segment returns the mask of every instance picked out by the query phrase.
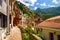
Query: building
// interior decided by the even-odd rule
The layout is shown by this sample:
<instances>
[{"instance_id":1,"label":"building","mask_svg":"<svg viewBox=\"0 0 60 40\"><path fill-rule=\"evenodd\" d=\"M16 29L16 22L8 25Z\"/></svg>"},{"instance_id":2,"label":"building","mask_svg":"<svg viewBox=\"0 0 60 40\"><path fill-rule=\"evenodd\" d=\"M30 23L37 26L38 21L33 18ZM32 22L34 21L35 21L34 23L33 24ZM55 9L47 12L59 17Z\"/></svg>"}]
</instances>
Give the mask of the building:
<instances>
[{"instance_id":1,"label":"building","mask_svg":"<svg viewBox=\"0 0 60 40\"><path fill-rule=\"evenodd\" d=\"M9 26L9 24L13 24L13 21L12 21L12 16L14 16L12 15L13 6L14 4L12 4L12 2L13 0L9 0L7 1L7 0L0 0L0 27L6 27ZM16 1L14 0L14 1Z\"/></svg>"},{"instance_id":2,"label":"building","mask_svg":"<svg viewBox=\"0 0 60 40\"><path fill-rule=\"evenodd\" d=\"M6 27L7 25L7 0L0 0L0 27Z\"/></svg>"},{"instance_id":3,"label":"building","mask_svg":"<svg viewBox=\"0 0 60 40\"><path fill-rule=\"evenodd\" d=\"M60 16L57 16L46 20L43 22L37 25L39 26L37 28L38 30L37 29L38 33L40 33L44 35L44 39L47 40L60 40Z\"/></svg>"}]
</instances>

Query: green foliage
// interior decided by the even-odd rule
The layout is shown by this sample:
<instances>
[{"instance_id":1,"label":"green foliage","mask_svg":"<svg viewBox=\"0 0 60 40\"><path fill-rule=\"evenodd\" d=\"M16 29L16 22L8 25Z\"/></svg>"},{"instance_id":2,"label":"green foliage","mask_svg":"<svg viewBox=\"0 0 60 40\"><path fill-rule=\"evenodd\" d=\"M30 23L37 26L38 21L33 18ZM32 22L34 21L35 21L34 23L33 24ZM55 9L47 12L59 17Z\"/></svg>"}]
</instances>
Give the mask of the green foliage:
<instances>
[{"instance_id":1,"label":"green foliage","mask_svg":"<svg viewBox=\"0 0 60 40\"><path fill-rule=\"evenodd\" d=\"M27 27L25 30L26 30L26 32L34 34L41 38L43 38L43 35L42 34L38 34L36 31L31 29L32 28Z\"/></svg>"},{"instance_id":2,"label":"green foliage","mask_svg":"<svg viewBox=\"0 0 60 40\"><path fill-rule=\"evenodd\" d=\"M26 16L33 18L34 17L33 13L34 15L33 11L31 11L28 7L27 8L24 4L20 3L21 4L17 3L18 8L24 13L22 14L26 14Z\"/></svg>"},{"instance_id":3,"label":"green foliage","mask_svg":"<svg viewBox=\"0 0 60 40\"><path fill-rule=\"evenodd\" d=\"M40 15L41 14L49 14L47 12L39 8L34 11L39 17Z\"/></svg>"},{"instance_id":4,"label":"green foliage","mask_svg":"<svg viewBox=\"0 0 60 40\"><path fill-rule=\"evenodd\" d=\"M38 37L43 38L43 35L41 34L36 34Z\"/></svg>"},{"instance_id":5,"label":"green foliage","mask_svg":"<svg viewBox=\"0 0 60 40\"><path fill-rule=\"evenodd\" d=\"M23 5L22 4L18 4L19 9L23 10Z\"/></svg>"},{"instance_id":6,"label":"green foliage","mask_svg":"<svg viewBox=\"0 0 60 40\"><path fill-rule=\"evenodd\" d=\"M55 15L49 14L40 14L41 17L42 15L43 20L45 20L54 16Z\"/></svg>"},{"instance_id":7,"label":"green foliage","mask_svg":"<svg viewBox=\"0 0 60 40\"><path fill-rule=\"evenodd\" d=\"M24 34L23 35L23 40L30 40L29 36L30 35L26 33Z\"/></svg>"},{"instance_id":8,"label":"green foliage","mask_svg":"<svg viewBox=\"0 0 60 40\"><path fill-rule=\"evenodd\" d=\"M60 6L58 7L54 7L43 9L38 8L38 9L33 11L37 14L36 17L42 15L43 20L45 20L52 17L60 15Z\"/></svg>"},{"instance_id":9,"label":"green foliage","mask_svg":"<svg viewBox=\"0 0 60 40\"><path fill-rule=\"evenodd\" d=\"M44 10L49 13L57 16L58 15L60 15L60 6L58 7L53 7L45 9Z\"/></svg>"},{"instance_id":10,"label":"green foliage","mask_svg":"<svg viewBox=\"0 0 60 40\"><path fill-rule=\"evenodd\" d=\"M34 34L37 34L37 32L28 27L24 30L26 30L26 32Z\"/></svg>"},{"instance_id":11,"label":"green foliage","mask_svg":"<svg viewBox=\"0 0 60 40\"><path fill-rule=\"evenodd\" d=\"M58 16L56 15L60 15L60 6L58 7L54 7L43 9L38 8L38 9L34 11L35 13L40 14L52 14Z\"/></svg>"}]
</instances>

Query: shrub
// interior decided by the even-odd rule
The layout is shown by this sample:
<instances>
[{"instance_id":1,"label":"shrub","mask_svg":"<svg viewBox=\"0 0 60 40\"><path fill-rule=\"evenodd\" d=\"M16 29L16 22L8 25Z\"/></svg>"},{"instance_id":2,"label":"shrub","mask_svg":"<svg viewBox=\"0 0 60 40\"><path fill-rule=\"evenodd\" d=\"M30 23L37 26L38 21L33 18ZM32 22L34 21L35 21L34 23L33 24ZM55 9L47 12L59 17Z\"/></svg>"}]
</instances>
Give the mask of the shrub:
<instances>
[{"instance_id":1,"label":"shrub","mask_svg":"<svg viewBox=\"0 0 60 40\"><path fill-rule=\"evenodd\" d=\"M24 30L26 30L26 32L34 34L37 34L37 32L28 27Z\"/></svg>"},{"instance_id":2,"label":"shrub","mask_svg":"<svg viewBox=\"0 0 60 40\"><path fill-rule=\"evenodd\" d=\"M43 35L41 34L36 34L38 37L43 38Z\"/></svg>"},{"instance_id":3,"label":"shrub","mask_svg":"<svg viewBox=\"0 0 60 40\"><path fill-rule=\"evenodd\" d=\"M24 34L23 36L23 40L30 40L29 35L30 34Z\"/></svg>"}]
</instances>

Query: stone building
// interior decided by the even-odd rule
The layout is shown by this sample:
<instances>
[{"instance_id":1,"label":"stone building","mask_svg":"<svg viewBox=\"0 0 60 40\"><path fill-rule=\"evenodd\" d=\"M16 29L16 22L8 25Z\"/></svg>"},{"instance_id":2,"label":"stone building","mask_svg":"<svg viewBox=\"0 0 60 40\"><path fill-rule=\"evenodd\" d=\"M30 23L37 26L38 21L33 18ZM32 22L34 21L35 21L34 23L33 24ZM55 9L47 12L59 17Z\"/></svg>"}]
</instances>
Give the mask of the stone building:
<instances>
[{"instance_id":1,"label":"stone building","mask_svg":"<svg viewBox=\"0 0 60 40\"><path fill-rule=\"evenodd\" d=\"M47 40L60 40L60 16L57 16L46 20L43 22L37 25L39 26L37 28L38 30L37 29L38 33L40 33L44 35L44 39Z\"/></svg>"},{"instance_id":2,"label":"stone building","mask_svg":"<svg viewBox=\"0 0 60 40\"><path fill-rule=\"evenodd\" d=\"M0 27L6 27L7 25L7 0L0 0Z\"/></svg>"}]
</instances>

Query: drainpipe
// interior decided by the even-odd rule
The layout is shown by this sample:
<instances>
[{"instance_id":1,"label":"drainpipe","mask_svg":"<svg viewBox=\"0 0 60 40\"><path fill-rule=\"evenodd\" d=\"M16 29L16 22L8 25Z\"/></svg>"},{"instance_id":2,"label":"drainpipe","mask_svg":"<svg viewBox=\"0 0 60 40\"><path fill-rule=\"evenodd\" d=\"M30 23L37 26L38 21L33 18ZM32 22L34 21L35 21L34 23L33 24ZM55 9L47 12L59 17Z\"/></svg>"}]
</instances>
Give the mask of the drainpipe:
<instances>
[{"instance_id":1,"label":"drainpipe","mask_svg":"<svg viewBox=\"0 0 60 40\"><path fill-rule=\"evenodd\" d=\"M7 0L8 2L7 7L8 5L7 17L7 33L8 35L10 31L9 28L10 28L9 25L9 0Z\"/></svg>"}]
</instances>

